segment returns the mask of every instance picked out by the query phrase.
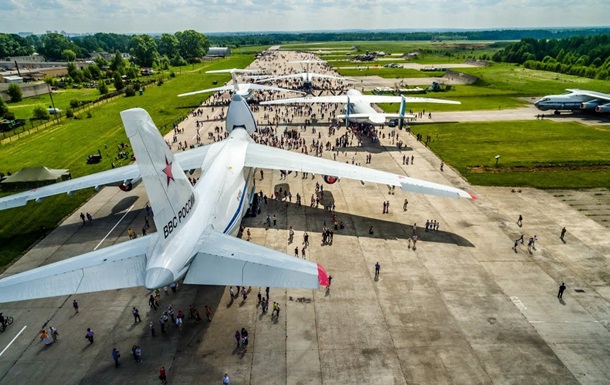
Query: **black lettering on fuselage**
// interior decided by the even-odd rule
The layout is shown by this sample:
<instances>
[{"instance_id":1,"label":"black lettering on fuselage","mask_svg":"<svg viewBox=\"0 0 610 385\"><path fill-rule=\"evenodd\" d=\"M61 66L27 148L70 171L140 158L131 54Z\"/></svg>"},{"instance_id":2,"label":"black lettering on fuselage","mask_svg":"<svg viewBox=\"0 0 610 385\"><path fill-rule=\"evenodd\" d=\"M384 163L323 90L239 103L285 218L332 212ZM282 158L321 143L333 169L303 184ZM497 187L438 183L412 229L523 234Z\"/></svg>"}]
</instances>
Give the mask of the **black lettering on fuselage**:
<instances>
[{"instance_id":1,"label":"black lettering on fuselage","mask_svg":"<svg viewBox=\"0 0 610 385\"><path fill-rule=\"evenodd\" d=\"M194 194L192 194L186 202L178 211L176 216L175 216L164 226L163 230L164 234L164 238L166 238L181 224L183 220L186 220L193 207L195 200Z\"/></svg>"}]
</instances>

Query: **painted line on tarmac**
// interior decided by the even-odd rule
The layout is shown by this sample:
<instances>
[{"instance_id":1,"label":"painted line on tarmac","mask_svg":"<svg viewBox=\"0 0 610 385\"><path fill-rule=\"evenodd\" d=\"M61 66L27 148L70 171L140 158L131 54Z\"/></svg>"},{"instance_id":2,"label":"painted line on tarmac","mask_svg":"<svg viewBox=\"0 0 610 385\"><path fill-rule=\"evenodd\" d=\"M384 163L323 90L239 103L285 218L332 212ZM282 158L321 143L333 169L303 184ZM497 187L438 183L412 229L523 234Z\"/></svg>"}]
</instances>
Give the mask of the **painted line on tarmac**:
<instances>
[{"instance_id":1,"label":"painted line on tarmac","mask_svg":"<svg viewBox=\"0 0 610 385\"><path fill-rule=\"evenodd\" d=\"M14 342L27 327L27 325L25 325L21 330L11 341L5 348L5 349L0 352L0 356L2 356L5 352Z\"/></svg>"},{"instance_id":2,"label":"painted line on tarmac","mask_svg":"<svg viewBox=\"0 0 610 385\"><path fill-rule=\"evenodd\" d=\"M97 245L93 250L97 250L99 247L106 239L112 232L121 222L133 208L136 205L132 205L118 221L106 235Z\"/></svg>"}]
</instances>

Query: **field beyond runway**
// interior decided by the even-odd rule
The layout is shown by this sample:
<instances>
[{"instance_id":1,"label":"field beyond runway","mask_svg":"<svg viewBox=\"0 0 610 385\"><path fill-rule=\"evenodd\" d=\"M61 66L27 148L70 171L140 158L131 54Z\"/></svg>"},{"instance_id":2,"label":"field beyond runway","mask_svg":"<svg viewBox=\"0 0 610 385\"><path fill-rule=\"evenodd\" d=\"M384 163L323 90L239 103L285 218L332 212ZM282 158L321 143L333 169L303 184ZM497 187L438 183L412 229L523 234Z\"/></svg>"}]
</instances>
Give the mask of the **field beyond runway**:
<instances>
[{"instance_id":1,"label":"field beyond runway","mask_svg":"<svg viewBox=\"0 0 610 385\"><path fill-rule=\"evenodd\" d=\"M0 357L0 384L95 384L156 383L160 365L168 369L169 383L220 383L223 373L229 373L232 384L452 384L605 384L610 382L610 274L610 231L583 214L560 194L527 188L515 193L508 188L471 187L449 167L439 171L440 159L401 130L398 135L409 146L401 152L385 138L377 146L368 141L339 155L338 160L364 164L366 154L373 154L371 167L466 189L479 197L474 201L445 199L397 192L391 196L386 186L347 180L325 186L324 204L335 203L338 219L344 221L346 229L336 230L333 245L322 246L320 232L325 220L330 225L329 212L307 206L320 176L303 180L300 173L281 181L279 173L267 170L255 187L268 195L280 188L303 196L304 208L287 201L269 201L259 216L245 219L243 224L252 230L252 242L292 254L301 245L304 230L311 235L306 257L322 264L333 277L330 291L271 289L271 300L281 303L282 312L277 322L260 312L256 305L257 288L252 288L246 302L231 301L226 287L181 286L176 294L162 295L161 303L188 313L182 333L172 327L166 335L149 336L147 322L157 323L161 311L148 309L148 290L134 289L6 304L0 310L16 320L0 338L0 352L24 326L28 327ZM147 199L141 185L128 194L106 187L7 271L13 273L92 250L104 239L100 247L127 240L127 228L141 229ZM43 325L57 326L61 340L46 348L36 334ZM188 320L189 303L203 313L205 303L213 308L213 322ZM243 327L249 330L250 344L246 353L235 349L234 332ZM521 234L539 238L532 254L521 244L516 254L510 247ZM179 139L191 141L195 134L195 120L189 117ZM142 347L143 363L135 364L129 352L134 343ZM417 250L407 248L413 223L418 224ZM115 370L110 353L114 346L121 350L121 367ZM94 213L94 224L81 226L79 211ZM267 214L278 216L278 226L266 229L262 223ZM423 225L429 218L440 222L440 230L425 232ZM83 335L89 326L97 333L95 343L90 345ZM133 325L132 306L139 307L144 322ZM562 301L557 299L557 289L562 280L568 285ZM402 155L414 155L415 165L402 165ZM296 228L295 243L287 244L289 226ZM219 123L205 122L201 137ZM374 263L382 264L379 280L374 279ZM390 201L390 214L382 214L382 201ZM567 227L566 244L558 238L562 226ZM82 304L77 315L71 305L74 297ZM523 228L514 223L520 213L524 217ZM326 128L321 128L322 141L330 140ZM315 135L310 130L302 134L310 142ZM402 211L404 198L409 199L408 211Z\"/></svg>"}]
</instances>

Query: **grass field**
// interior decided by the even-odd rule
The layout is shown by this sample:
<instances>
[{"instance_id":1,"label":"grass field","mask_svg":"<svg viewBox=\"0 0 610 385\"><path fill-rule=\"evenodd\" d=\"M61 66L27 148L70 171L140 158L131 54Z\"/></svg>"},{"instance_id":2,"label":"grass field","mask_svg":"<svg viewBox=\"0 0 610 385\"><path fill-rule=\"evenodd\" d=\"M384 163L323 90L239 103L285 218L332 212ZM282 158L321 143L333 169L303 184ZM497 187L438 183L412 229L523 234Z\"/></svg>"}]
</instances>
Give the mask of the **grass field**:
<instances>
[{"instance_id":1,"label":"grass field","mask_svg":"<svg viewBox=\"0 0 610 385\"><path fill-rule=\"evenodd\" d=\"M421 133L425 139L429 134L433 140L428 145L439 157L459 171L471 184L501 186L530 186L538 188L580 188L601 187L610 188L610 128L588 126L575 122L556 122L544 120L528 121L442 124L416 125L412 127L413 133ZM495 167L495 155L501 155L498 166Z\"/></svg>"},{"instance_id":2,"label":"grass field","mask_svg":"<svg viewBox=\"0 0 610 385\"><path fill-rule=\"evenodd\" d=\"M207 96L203 94L182 98L176 97L179 93L211 87L214 80L221 82L231 79L229 74L204 75L205 70L229 68L243 68L252 62L253 55L234 55L229 58L175 70L176 76L159 87L151 86L147 87L143 95L129 98L121 97L91 109L92 119L65 119L59 124L51 126L47 129L24 137L0 148L0 172L17 171L24 167L43 165L52 168L69 168L73 177L109 169L113 161L119 166L129 162L124 160L115 160L118 143L128 142L119 115L120 111L135 107L142 107L148 111L159 128L165 133L171 129L173 123L177 121L191 109L199 105ZM0 266L4 266L20 254L36 239L40 236L40 227L44 226L48 229L54 228L61 219L72 212L94 193L92 191L82 191L68 198L64 195L49 198L42 204L31 203L24 207L0 211ZM101 163L88 166L85 161L88 154L96 154L99 148L104 157Z\"/></svg>"}]
</instances>

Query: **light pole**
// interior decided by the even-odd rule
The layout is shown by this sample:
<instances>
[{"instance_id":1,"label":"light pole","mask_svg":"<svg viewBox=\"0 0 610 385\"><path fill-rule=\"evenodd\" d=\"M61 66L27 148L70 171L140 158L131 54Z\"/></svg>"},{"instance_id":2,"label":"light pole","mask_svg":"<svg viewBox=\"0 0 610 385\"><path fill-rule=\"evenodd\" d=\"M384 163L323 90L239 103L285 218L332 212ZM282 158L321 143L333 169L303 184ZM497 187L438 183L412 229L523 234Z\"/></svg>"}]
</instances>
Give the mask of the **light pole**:
<instances>
[{"instance_id":1,"label":"light pole","mask_svg":"<svg viewBox=\"0 0 610 385\"><path fill-rule=\"evenodd\" d=\"M500 158L500 155L496 155L495 158L496 162L495 163L495 167L498 167L498 163Z\"/></svg>"}]
</instances>

